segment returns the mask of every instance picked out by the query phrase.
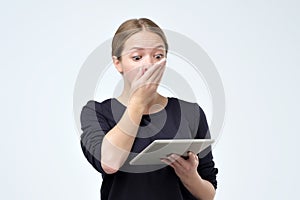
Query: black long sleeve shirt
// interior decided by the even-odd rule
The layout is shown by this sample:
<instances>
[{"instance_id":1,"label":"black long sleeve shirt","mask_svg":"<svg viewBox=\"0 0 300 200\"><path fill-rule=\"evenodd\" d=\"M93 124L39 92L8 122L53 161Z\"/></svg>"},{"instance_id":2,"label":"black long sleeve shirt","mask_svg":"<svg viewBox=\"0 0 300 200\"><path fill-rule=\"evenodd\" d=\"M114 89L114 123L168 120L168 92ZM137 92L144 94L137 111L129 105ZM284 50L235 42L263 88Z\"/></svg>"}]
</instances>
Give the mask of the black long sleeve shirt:
<instances>
[{"instance_id":1,"label":"black long sleeve shirt","mask_svg":"<svg viewBox=\"0 0 300 200\"><path fill-rule=\"evenodd\" d=\"M102 174L101 199L104 200L194 200L196 199L184 186L171 167L164 165L142 166L133 166L128 163L136 154L140 152L152 142L157 139L190 139L194 138L199 139L210 138L210 133L205 114L201 107L196 103L192 103L177 99L169 96L168 102L165 108L159 112L148 115L143 115L141 120L139 129L131 150L131 153L123 166L115 174L106 174L102 168L101 163L101 147L103 138L107 132L115 126L122 116L126 107L114 98L106 100L100 103L95 101L90 101L82 108L81 119L82 132L81 139L81 147L86 158L95 169ZM218 172L212 157L211 146L198 155L199 159L198 172L201 177L210 182L217 189L217 183L216 176Z\"/></svg>"}]
</instances>

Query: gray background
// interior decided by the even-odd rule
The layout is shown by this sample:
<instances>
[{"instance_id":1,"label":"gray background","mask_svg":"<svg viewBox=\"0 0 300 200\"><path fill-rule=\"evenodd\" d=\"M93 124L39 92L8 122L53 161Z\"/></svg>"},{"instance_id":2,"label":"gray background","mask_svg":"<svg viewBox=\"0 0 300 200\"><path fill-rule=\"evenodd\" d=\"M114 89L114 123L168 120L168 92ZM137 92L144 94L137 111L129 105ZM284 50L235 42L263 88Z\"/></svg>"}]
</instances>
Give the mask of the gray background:
<instances>
[{"instance_id":1,"label":"gray background","mask_svg":"<svg viewBox=\"0 0 300 200\"><path fill-rule=\"evenodd\" d=\"M220 172L218 176L219 185L216 198L221 200L258 199L297 199L299 188L299 161L297 153L299 149L299 88L299 34L300 18L298 13L300 5L297 1L237 1L123 1L39 1L29 0L0 2L1 38L1 123L2 127L1 156L1 199L26 199L30 200L45 199L99 199L99 192L101 177L88 163L81 152L78 135L73 119L72 100L75 81L82 64L90 53L105 40L111 37L120 23L129 18L148 17L157 22L161 27L182 33L202 46L214 62L223 82L226 96L226 118L219 142L214 149L215 160ZM205 111L211 116L209 105L204 105Z\"/></svg>"}]
</instances>

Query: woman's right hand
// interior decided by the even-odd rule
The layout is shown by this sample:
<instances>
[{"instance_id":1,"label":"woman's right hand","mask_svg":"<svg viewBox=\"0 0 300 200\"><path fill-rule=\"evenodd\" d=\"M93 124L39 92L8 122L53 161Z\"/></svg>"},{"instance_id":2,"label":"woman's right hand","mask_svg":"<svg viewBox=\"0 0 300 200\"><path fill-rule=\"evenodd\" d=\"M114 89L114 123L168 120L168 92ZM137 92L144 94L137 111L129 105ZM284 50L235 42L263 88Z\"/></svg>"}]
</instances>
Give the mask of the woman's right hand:
<instances>
[{"instance_id":1,"label":"woman's right hand","mask_svg":"<svg viewBox=\"0 0 300 200\"><path fill-rule=\"evenodd\" d=\"M132 80L131 85L129 102L127 103L137 106L141 106L145 108L149 105L155 96L154 94L156 93L158 86L160 82L165 69L166 63L166 58L164 58L149 67L145 70L144 71L143 67L139 67L138 71L134 79Z\"/></svg>"},{"instance_id":2,"label":"woman's right hand","mask_svg":"<svg viewBox=\"0 0 300 200\"><path fill-rule=\"evenodd\" d=\"M114 128L109 131L105 136L103 140L102 146L101 157L101 164L103 169L106 173L111 174L117 172L127 159L130 152L138 131L142 115L156 95L155 94L158 86L163 74L165 68L166 60L167 59L163 59L151 66L145 71L140 67L136 73L136 71L126 72L129 74L124 74L124 76L135 76L131 82L130 94L127 108L122 117ZM126 77L127 81L131 78ZM110 152L109 154L103 152Z\"/></svg>"}]
</instances>

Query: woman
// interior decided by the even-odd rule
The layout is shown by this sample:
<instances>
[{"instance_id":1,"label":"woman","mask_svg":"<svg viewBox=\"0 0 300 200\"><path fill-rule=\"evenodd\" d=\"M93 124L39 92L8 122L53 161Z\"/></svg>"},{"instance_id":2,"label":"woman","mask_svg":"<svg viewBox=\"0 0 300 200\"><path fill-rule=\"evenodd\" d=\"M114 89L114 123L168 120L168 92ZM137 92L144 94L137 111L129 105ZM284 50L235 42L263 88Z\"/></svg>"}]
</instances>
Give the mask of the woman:
<instances>
[{"instance_id":1,"label":"woman","mask_svg":"<svg viewBox=\"0 0 300 200\"><path fill-rule=\"evenodd\" d=\"M165 69L168 46L166 38L163 32L155 23L147 18L126 20L118 29L112 41L112 57L114 66L123 77L124 85L122 93L119 97L108 99L102 102L90 101L83 107L81 115L81 123L83 132L81 136L81 146L84 154L93 167L101 173L103 178L101 189L101 199L123 200L164 200L213 199L217 186L216 175L218 171L214 166L213 158L210 147L202 156L189 152L188 160L173 154L161 160L163 165L155 166L130 166L128 163L132 157L141 151L153 141L157 139L189 138L210 138L209 130L204 112L198 104L188 102L175 98L163 96L156 91Z\"/></svg>"}]
</instances>

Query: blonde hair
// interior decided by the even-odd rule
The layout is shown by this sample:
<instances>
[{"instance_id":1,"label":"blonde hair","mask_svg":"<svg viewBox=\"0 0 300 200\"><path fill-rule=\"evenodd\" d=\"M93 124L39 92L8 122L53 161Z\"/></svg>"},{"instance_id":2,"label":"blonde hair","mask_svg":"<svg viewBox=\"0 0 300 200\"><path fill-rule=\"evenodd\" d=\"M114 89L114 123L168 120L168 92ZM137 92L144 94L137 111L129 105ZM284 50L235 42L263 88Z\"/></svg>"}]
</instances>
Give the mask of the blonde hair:
<instances>
[{"instance_id":1,"label":"blonde hair","mask_svg":"<svg viewBox=\"0 0 300 200\"><path fill-rule=\"evenodd\" d=\"M160 36L164 43L166 52L167 54L168 49L168 45L166 37L164 33L160 27L155 23L149 19L145 18L140 18L138 19L131 19L124 22L120 25L115 34L112 41L112 56L116 56L119 60L121 58L122 52L124 48L124 45L128 38L137 33L144 30L152 32Z\"/></svg>"}]
</instances>

